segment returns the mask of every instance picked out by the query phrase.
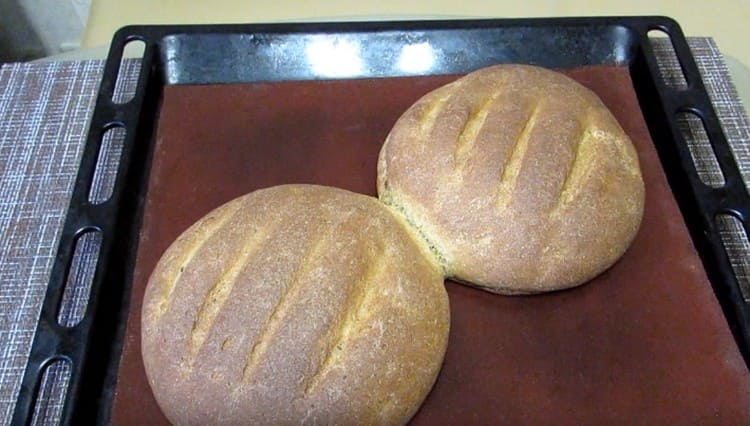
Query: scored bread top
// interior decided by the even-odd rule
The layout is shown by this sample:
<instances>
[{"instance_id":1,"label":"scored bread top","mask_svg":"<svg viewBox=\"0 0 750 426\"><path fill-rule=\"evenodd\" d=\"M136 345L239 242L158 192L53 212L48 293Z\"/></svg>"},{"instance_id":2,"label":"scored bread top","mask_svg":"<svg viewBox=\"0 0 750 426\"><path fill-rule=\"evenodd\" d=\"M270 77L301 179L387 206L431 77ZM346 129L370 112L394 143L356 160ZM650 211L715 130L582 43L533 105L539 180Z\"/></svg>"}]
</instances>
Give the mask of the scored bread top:
<instances>
[{"instance_id":1,"label":"scored bread top","mask_svg":"<svg viewBox=\"0 0 750 426\"><path fill-rule=\"evenodd\" d=\"M532 293L571 287L585 282L612 265L626 250L638 230L643 212L644 188L635 148L614 117L595 94L577 82L557 72L526 65L499 65L478 70L423 96L401 116L389 134L380 153L378 165L378 190L380 199L404 217L429 246L447 276L499 293Z\"/></svg>"},{"instance_id":2,"label":"scored bread top","mask_svg":"<svg viewBox=\"0 0 750 426\"><path fill-rule=\"evenodd\" d=\"M158 403L169 420L176 424L228 423L232 424L321 423L339 422L343 424L404 423L415 413L436 379L446 349L449 325L448 299L439 267L421 252L415 240L387 208L376 199L338 189L309 185L286 185L256 191L217 208L184 232L166 251L153 272L146 289L142 314L142 353L147 376Z\"/></svg>"}]
</instances>

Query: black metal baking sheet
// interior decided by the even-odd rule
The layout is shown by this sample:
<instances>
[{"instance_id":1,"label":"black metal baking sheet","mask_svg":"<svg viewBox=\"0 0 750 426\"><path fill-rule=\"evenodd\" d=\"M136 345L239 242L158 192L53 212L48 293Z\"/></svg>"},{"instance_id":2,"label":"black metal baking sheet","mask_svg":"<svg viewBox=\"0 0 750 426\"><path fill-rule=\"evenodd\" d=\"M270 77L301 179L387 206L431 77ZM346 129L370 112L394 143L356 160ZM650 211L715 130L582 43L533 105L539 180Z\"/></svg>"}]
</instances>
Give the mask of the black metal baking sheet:
<instances>
[{"instance_id":1,"label":"black metal baking sheet","mask_svg":"<svg viewBox=\"0 0 750 426\"><path fill-rule=\"evenodd\" d=\"M513 62L561 68L601 64L628 66L646 120L676 198L742 355L750 361L750 308L743 298L715 225L715 215L729 213L742 220L745 231L749 233L750 199L679 25L667 17L612 17L604 18L575 18L280 24L170 26L129 26L115 34L106 64L81 163L13 418L15 424L30 423L44 368L53 360L66 359L71 363L71 374L62 416L62 424L107 423L122 343L131 281L161 88L166 84L210 84L289 80L331 79L462 73L490 64ZM101 231L102 243L86 315L70 329L57 324L57 314L77 237L91 228ZM701 183L675 118L677 112L692 111L702 118L726 182L723 187L713 188ZM127 132L111 199L98 205L87 202L104 131L114 126L124 127ZM124 46L135 39L146 43L135 97L120 105L112 101ZM662 79L648 37L649 30L661 30L670 37L688 85L682 89L668 87ZM399 53L405 46L422 44L431 48L433 62L417 70L399 64ZM358 62L353 65L329 66L338 59L319 46L349 46Z\"/></svg>"}]
</instances>

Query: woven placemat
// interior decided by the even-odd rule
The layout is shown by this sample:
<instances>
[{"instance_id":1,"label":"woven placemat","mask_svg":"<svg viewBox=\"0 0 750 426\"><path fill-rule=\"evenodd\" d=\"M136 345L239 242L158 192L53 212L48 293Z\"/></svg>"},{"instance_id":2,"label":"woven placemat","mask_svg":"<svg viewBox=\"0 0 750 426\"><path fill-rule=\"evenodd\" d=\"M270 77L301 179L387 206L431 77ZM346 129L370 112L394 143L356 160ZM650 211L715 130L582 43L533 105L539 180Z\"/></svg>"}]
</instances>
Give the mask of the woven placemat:
<instances>
[{"instance_id":1,"label":"woven placemat","mask_svg":"<svg viewBox=\"0 0 750 426\"><path fill-rule=\"evenodd\" d=\"M9 423L18 393L74 181L103 68L103 61L79 61L4 65L0 71L0 220L0 423ZM689 43L746 183L750 182L750 122L732 84L724 61L714 41L709 38L689 38ZM61 362L46 370L34 423L55 424L60 416L70 366ZM750 244L737 221L724 217L720 222L725 243L746 295L750 295ZM699 122L686 117L681 123L686 134L692 135L692 145L700 175L708 184L719 184L724 180L711 158L711 148ZM87 279L90 269L82 268L74 272L80 277L74 282L82 284L66 290L65 308L59 317L62 324L74 324L84 313L88 296ZM654 42L656 54L662 64L665 80L679 84L681 74L676 59L670 53L668 38ZM96 243L92 241L81 248L80 258L85 259L93 253ZM136 78L136 67L130 64L120 72L129 80ZM111 175L105 171L100 178L105 180Z\"/></svg>"}]
</instances>

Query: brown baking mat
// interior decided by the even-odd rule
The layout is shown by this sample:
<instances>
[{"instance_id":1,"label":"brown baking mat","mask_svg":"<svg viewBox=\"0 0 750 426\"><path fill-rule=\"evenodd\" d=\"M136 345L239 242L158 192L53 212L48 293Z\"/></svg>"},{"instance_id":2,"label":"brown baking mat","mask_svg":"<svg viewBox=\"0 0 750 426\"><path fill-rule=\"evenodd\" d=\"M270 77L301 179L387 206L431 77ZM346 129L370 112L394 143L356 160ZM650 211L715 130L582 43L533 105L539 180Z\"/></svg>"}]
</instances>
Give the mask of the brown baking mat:
<instances>
[{"instance_id":1,"label":"brown baking mat","mask_svg":"<svg viewBox=\"0 0 750 426\"><path fill-rule=\"evenodd\" d=\"M452 319L448 351L437 384L412 422L416 424L475 423L533 424L635 423L640 424L750 424L750 377L713 294L664 175L640 112L627 68L598 66L571 70L566 73L598 93L634 141L638 149L647 190L644 222L633 246L615 266L592 282L576 289L539 296L504 297L448 282ZM318 183L375 195L376 157L385 136L401 112L425 92L454 78L433 77L206 86L165 86L133 289L132 303L113 410L113 424L152 424L165 423L148 387L141 362L139 338L141 298L149 274L162 252L190 224L225 201L255 189L285 183Z\"/></svg>"}]
</instances>

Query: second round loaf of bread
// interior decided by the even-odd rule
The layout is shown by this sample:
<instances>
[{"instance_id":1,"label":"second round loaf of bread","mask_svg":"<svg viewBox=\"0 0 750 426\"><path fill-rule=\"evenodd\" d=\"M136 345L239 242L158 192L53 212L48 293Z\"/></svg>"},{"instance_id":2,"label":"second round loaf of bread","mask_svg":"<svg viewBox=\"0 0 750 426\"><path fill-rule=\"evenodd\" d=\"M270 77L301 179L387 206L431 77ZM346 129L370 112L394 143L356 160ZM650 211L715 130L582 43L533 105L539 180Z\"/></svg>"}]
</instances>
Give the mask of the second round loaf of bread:
<instances>
[{"instance_id":1,"label":"second round loaf of bread","mask_svg":"<svg viewBox=\"0 0 750 426\"><path fill-rule=\"evenodd\" d=\"M426 256L404 226L377 199L334 188L306 185L287 185L260 190L227 203L205 216L178 238L163 255L149 281L142 311L142 353L148 380L161 409L174 424L288 424L292 423L389 424L404 423L414 414L433 385L445 354L449 325L448 299L439 267Z\"/></svg>"},{"instance_id":2,"label":"second round loaf of bread","mask_svg":"<svg viewBox=\"0 0 750 426\"><path fill-rule=\"evenodd\" d=\"M637 233L643 212L644 190L637 155L632 143L608 109L594 93L565 75L538 67L523 65L499 65L478 70L427 94L407 110L395 124L381 150L378 165L378 190L380 198L400 214L422 235L445 270L446 275L498 293L533 293L570 287L585 282L609 267L623 254Z\"/></svg>"}]
</instances>

